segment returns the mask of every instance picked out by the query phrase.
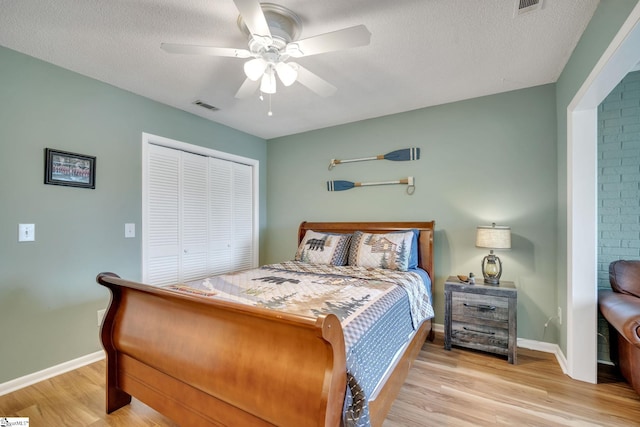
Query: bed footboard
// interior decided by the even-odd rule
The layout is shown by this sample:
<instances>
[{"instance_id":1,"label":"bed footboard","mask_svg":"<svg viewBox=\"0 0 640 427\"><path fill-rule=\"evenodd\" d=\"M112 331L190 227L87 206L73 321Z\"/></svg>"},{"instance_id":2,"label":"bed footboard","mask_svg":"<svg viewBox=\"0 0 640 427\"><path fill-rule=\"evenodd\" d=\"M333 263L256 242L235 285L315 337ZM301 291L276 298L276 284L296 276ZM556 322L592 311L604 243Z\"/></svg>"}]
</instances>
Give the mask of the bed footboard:
<instances>
[{"instance_id":1,"label":"bed footboard","mask_svg":"<svg viewBox=\"0 0 640 427\"><path fill-rule=\"evenodd\" d=\"M338 318L332 314L315 319L189 295L125 280L112 273L100 273L95 280L111 290L111 301L102 324L101 338L107 357L107 412L111 412L129 403L132 395L182 425L301 426L340 426L346 383L346 368L343 332Z\"/></svg>"}]
</instances>

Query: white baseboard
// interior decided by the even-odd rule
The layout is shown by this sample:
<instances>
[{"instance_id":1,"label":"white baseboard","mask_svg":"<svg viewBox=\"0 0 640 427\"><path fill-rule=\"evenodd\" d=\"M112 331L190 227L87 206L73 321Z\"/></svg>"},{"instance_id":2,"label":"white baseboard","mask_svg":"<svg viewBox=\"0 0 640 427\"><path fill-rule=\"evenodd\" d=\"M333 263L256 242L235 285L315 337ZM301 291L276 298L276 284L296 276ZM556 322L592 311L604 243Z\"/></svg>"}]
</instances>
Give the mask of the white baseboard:
<instances>
[{"instance_id":1,"label":"white baseboard","mask_svg":"<svg viewBox=\"0 0 640 427\"><path fill-rule=\"evenodd\" d=\"M564 374L567 374L567 363L566 358L557 344L550 343L519 338L517 340L517 346L520 347L543 352L554 354ZM435 332L444 333L444 325L433 323L433 329Z\"/></svg>"},{"instance_id":2,"label":"white baseboard","mask_svg":"<svg viewBox=\"0 0 640 427\"><path fill-rule=\"evenodd\" d=\"M36 383L73 370L100 360L104 359L105 355L104 351L100 351L86 355L34 373L0 384L0 396L4 395Z\"/></svg>"},{"instance_id":3,"label":"white baseboard","mask_svg":"<svg viewBox=\"0 0 640 427\"><path fill-rule=\"evenodd\" d=\"M435 332L440 333L444 333L444 325L440 324L436 324L434 323L433 322L432 327L434 331Z\"/></svg>"},{"instance_id":4,"label":"white baseboard","mask_svg":"<svg viewBox=\"0 0 640 427\"><path fill-rule=\"evenodd\" d=\"M98 361L104 359L105 356L104 351L98 351L40 371L0 384L0 396L4 395L44 380ZM517 342L519 347L555 354L563 373L567 374L567 360L557 344L550 343L518 338ZM432 324L434 332L444 333L444 325L434 323Z\"/></svg>"},{"instance_id":5,"label":"white baseboard","mask_svg":"<svg viewBox=\"0 0 640 427\"><path fill-rule=\"evenodd\" d=\"M558 345L551 343L518 338L517 343L518 347L520 347L543 352L550 353L554 354L563 373L567 374L568 370L567 367L567 361L565 356Z\"/></svg>"}]
</instances>

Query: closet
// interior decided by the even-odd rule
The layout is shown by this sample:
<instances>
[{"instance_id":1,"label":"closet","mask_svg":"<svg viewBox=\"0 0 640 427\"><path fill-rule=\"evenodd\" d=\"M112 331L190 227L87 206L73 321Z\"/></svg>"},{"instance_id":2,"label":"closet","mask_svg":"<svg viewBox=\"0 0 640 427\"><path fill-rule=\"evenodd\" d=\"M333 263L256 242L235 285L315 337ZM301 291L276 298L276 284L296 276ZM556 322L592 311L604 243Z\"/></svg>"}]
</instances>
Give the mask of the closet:
<instances>
[{"instance_id":1,"label":"closet","mask_svg":"<svg viewBox=\"0 0 640 427\"><path fill-rule=\"evenodd\" d=\"M256 267L257 261L254 194L254 165L215 157L204 150L188 151L188 144L183 144L182 149L156 144L150 141L143 151L143 282L158 285L164 285L198 279L212 275Z\"/></svg>"}]
</instances>

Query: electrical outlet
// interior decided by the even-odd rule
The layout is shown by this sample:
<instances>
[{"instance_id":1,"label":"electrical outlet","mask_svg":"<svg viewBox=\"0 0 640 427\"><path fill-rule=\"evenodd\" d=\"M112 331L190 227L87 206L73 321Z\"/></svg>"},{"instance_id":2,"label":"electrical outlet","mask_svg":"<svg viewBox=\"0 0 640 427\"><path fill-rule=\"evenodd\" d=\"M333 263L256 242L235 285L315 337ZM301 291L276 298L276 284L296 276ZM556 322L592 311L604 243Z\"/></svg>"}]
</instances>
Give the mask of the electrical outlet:
<instances>
[{"instance_id":1,"label":"electrical outlet","mask_svg":"<svg viewBox=\"0 0 640 427\"><path fill-rule=\"evenodd\" d=\"M135 223L126 223L125 226L125 238L134 238L135 236Z\"/></svg>"},{"instance_id":2,"label":"electrical outlet","mask_svg":"<svg viewBox=\"0 0 640 427\"><path fill-rule=\"evenodd\" d=\"M562 325L562 309L559 305L557 308L557 313L558 321L559 325Z\"/></svg>"},{"instance_id":3,"label":"electrical outlet","mask_svg":"<svg viewBox=\"0 0 640 427\"><path fill-rule=\"evenodd\" d=\"M102 310L98 310L97 313L98 326L101 326L103 318L104 318L105 313L106 309L100 309Z\"/></svg>"}]
</instances>

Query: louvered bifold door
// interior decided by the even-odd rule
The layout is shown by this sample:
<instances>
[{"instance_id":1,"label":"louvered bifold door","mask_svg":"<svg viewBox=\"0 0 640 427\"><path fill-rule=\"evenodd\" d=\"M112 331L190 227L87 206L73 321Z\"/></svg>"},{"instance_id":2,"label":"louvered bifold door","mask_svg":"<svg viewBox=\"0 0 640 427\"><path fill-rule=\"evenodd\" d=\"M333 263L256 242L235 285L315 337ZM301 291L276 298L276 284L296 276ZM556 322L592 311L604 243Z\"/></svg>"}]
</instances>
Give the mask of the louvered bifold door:
<instances>
[{"instance_id":1,"label":"louvered bifold door","mask_svg":"<svg viewBox=\"0 0 640 427\"><path fill-rule=\"evenodd\" d=\"M209 201L210 205L209 214L210 231L209 248L209 274L222 274L232 270L233 218L232 201L233 197L232 186L232 162L214 158L209 158Z\"/></svg>"},{"instance_id":2,"label":"louvered bifold door","mask_svg":"<svg viewBox=\"0 0 640 427\"><path fill-rule=\"evenodd\" d=\"M180 190L180 174L181 164L180 151L154 145L150 145L147 159L146 224L145 272L143 272L143 279L150 284L163 285L179 282L180 249L180 232L179 228L180 216L179 202Z\"/></svg>"},{"instance_id":3,"label":"louvered bifold door","mask_svg":"<svg viewBox=\"0 0 640 427\"><path fill-rule=\"evenodd\" d=\"M208 229L208 212L209 208L208 197L208 157L189 153L181 152L182 162L181 196L181 264L180 281L187 281L204 278L208 275L207 263L209 234Z\"/></svg>"},{"instance_id":4,"label":"louvered bifold door","mask_svg":"<svg viewBox=\"0 0 640 427\"><path fill-rule=\"evenodd\" d=\"M253 166L149 144L146 163L143 217L143 242L144 246L143 281L159 286L200 279L214 275L256 267L254 241L254 201Z\"/></svg>"},{"instance_id":5,"label":"louvered bifold door","mask_svg":"<svg viewBox=\"0 0 640 427\"><path fill-rule=\"evenodd\" d=\"M243 270L255 267L254 263L253 244L254 240L253 235L254 226L253 225L253 184L252 167L242 164L234 163L232 180L233 184L233 200L232 204L233 228L232 258L233 264L233 271Z\"/></svg>"}]
</instances>

